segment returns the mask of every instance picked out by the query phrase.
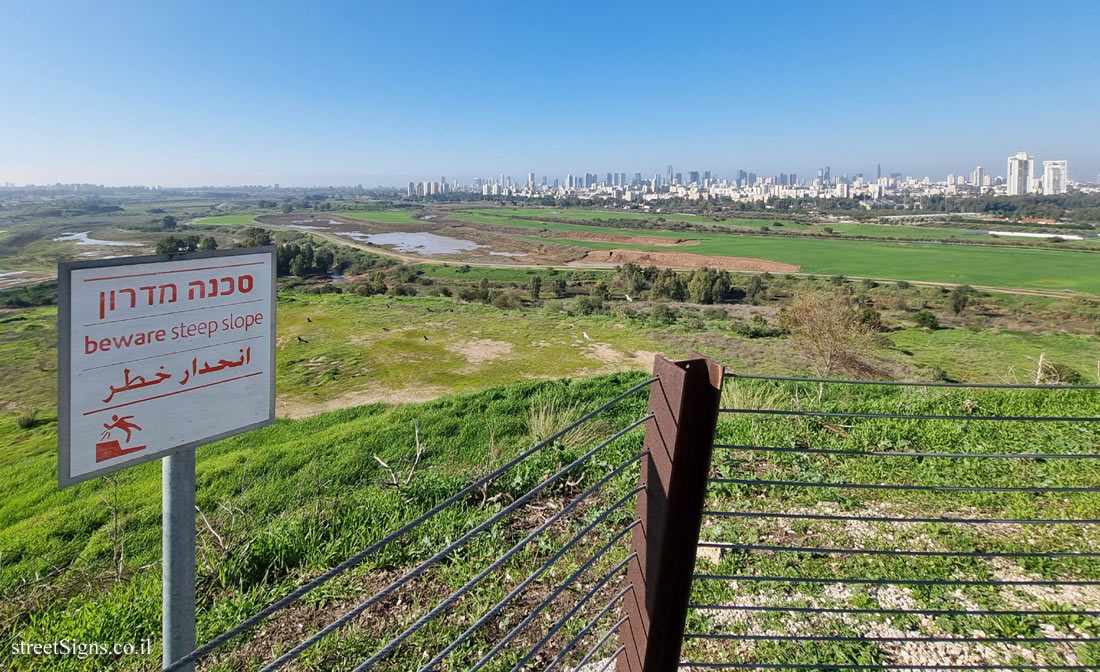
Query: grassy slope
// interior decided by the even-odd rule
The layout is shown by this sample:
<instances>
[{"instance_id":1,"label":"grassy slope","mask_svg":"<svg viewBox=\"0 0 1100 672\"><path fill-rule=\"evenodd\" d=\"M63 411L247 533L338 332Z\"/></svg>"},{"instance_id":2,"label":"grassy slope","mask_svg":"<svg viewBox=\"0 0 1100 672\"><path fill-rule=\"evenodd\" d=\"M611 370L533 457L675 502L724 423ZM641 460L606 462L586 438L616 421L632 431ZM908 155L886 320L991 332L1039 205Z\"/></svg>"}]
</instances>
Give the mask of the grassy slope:
<instances>
[{"instance_id":1,"label":"grassy slope","mask_svg":"<svg viewBox=\"0 0 1100 672\"><path fill-rule=\"evenodd\" d=\"M340 411L301 421L289 421L198 449L198 504L218 538L204 527L199 530L200 640L206 640L270 600L289 591L298 580L332 566L427 509L500 461L645 376L634 372L581 381L528 383L387 410L377 405ZM134 641L159 634L159 466L144 464L119 475L118 511L125 536L126 577L117 583L112 576L112 496L110 483L101 479L57 491L54 424L49 423L27 431L4 427L3 441L21 445L18 462L6 464L0 486L0 547L4 552L0 641L5 656L9 640ZM438 551L440 539L453 539L579 455L593 444L568 440L525 461L487 494L504 494L482 507L479 495L462 502L374 558L362 570L324 590L307 602L317 609L361 596L369 569L406 567ZM438 572L428 573L438 591L470 575L472 567L520 538L522 526L513 518L496 526ZM545 494L570 499L639 447L637 432L615 444ZM355 627L332 638L345 646L317 659L309 669L329 669L346 657L357 658L376 642L356 636ZM399 491L382 486L389 474L371 457L377 455L405 475L412 461L415 424L427 449L410 485ZM505 567L512 578L539 562L580 526L575 522L553 531L549 540ZM600 419L597 428L603 437L642 414L646 397L640 395ZM16 659L15 669L81 669L75 659ZM155 661L131 656L96 669L146 669ZM502 583L490 583L475 599L480 606L503 595ZM608 489L622 493L637 476L626 472ZM529 410L553 409L545 423L532 421ZM404 652L389 669L409 669L409 654ZM460 631L459 622L441 626L451 639ZM229 661L219 669L236 669L246 661ZM393 628L408 618L388 619ZM272 641L260 648L267 658Z\"/></svg>"},{"instance_id":2,"label":"grassy slope","mask_svg":"<svg viewBox=\"0 0 1100 672\"><path fill-rule=\"evenodd\" d=\"M200 640L204 640L410 519L540 436L529 410L570 405L587 410L642 378L642 374L620 374L586 381L529 383L387 410L375 405L277 425L199 449L199 506L222 541L199 526ZM155 464L140 465L120 479L119 510L125 532L127 571L118 583L111 576L111 484L98 480L59 492L54 488L53 426L44 424L21 437L26 448L15 479L3 478L0 545L5 550L3 651L15 640L134 641L159 634L159 580L155 563L158 551L159 478ZM1020 425L967 422L849 421L848 439L811 422L726 417L719 423L718 442L827 448L926 449L970 451L1083 452L1100 440L1100 427L1083 424ZM785 456L719 451L715 457L716 474L846 482L1007 485L1033 484L1096 485L1100 464L1092 460L1017 461ZM268 633L248 641L240 658L219 658L213 669L256 669L278 643L296 642L299 622L310 632L363 598L378 572L411 567L582 452L598 438L542 452L496 483L488 494L507 493L486 507L474 496L312 598ZM1096 528L1060 526L1040 530L924 524L903 528L762 520L742 522L708 518L702 538L737 543L966 550L1067 550L1097 548ZM1094 517L1095 495L1034 495L773 489L770 493L754 486L711 486L707 507L718 510L829 511L1024 517ZM1034 577L1100 578L1100 563L1094 560L1010 561L805 556L729 553L716 566L700 558L700 572L900 577L985 578L1026 570ZM306 658L305 670L349 669L523 535L525 515L500 525L405 594L402 604L384 603L355 625L338 631ZM820 406L827 409L959 413L974 406L982 413L1100 415L1100 394L1066 393L828 389ZM598 512L598 506L508 563L457 609L466 615L431 626L379 669L410 670L423 650L436 651ZM875 607L888 596L868 590L842 593L820 586L779 587L697 581L693 601L708 603L780 603ZM925 623L897 617L890 624L911 634L1043 635L1044 622L1069 632L1065 619L950 617ZM761 643L748 650L754 660L805 664L884 661L884 648L869 644L783 646ZM951 609L966 599L982 608L1003 609L1022 598L1031 609L1060 602L968 587L956 593L932 586L903 591L920 606ZM729 382L723 405L737 407L817 407L812 389ZM570 499L641 446L638 432L614 446L551 495ZM689 622L689 631L746 632L752 626L789 632L791 619L754 615L731 623L714 614L695 614ZM411 486L400 492L382 486L386 472L370 457L375 453L403 474L413 461L413 422L428 448ZM866 616L850 621L828 618L813 624L812 632L864 633L883 617ZM644 413L644 393L605 417L600 436ZM73 658L16 659L13 669L83 669ZM450 659L454 669L466 669L491 642L477 637ZM155 664L155 656L96 661L97 669L143 669ZM704 652L693 642L686 657L719 660L747 654L721 644ZM22 581L73 561L73 566L38 589L19 588ZM637 472L627 472L601 493L604 505L633 484ZM585 557L569 555L540 593L559 581ZM1100 621L1086 618L1071 624L1085 633L1100 634ZM1100 662L1094 645L1077 650L1082 661ZM1046 663L1062 662L1061 652L1038 646ZM527 613L537 597L510 614L510 625ZM562 426L574 414L558 413L547 426ZM606 530L628 521L630 506ZM511 650L500 663L514 663L518 651ZM614 593L614 587L593 603L598 607ZM617 618L613 609L597 634ZM601 568L624 556L621 547ZM1067 596L1064 608L1083 606ZM588 619L581 616L569 635Z\"/></svg>"}]
</instances>

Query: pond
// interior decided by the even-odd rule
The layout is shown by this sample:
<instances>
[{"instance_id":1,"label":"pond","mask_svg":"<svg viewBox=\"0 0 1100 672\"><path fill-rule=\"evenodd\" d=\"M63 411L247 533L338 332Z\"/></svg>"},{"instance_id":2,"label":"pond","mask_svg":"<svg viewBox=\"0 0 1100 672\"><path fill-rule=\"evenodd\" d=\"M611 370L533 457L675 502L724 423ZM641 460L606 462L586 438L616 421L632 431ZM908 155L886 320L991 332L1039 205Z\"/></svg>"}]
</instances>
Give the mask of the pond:
<instances>
[{"instance_id":1,"label":"pond","mask_svg":"<svg viewBox=\"0 0 1100 672\"><path fill-rule=\"evenodd\" d=\"M94 239L88 237L89 231L77 233L65 233L60 236L53 239L56 242L75 242L79 245L92 245L122 247L145 247L143 243L126 242L118 241L110 241Z\"/></svg>"},{"instance_id":2,"label":"pond","mask_svg":"<svg viewBox=\"0 0 1100 672\"><path fill-rule=\"evenodd\" d=\"M419 232L397 232L374 234L367 234L356 232L342 232L338 235L377 245L391 245L396 251L411 252L423 255L431 255L454 254L486 247L473 241L452 238L431 233Z\"/></svg>"}]
</instances>

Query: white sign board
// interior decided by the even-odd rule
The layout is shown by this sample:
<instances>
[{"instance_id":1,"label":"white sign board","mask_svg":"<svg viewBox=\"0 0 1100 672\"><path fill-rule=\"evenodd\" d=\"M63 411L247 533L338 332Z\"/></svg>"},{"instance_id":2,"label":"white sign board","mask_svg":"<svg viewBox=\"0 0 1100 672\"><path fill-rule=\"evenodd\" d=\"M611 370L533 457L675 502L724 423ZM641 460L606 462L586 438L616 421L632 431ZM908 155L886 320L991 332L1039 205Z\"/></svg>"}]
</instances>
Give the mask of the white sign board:
<instances>
[{"instance_id":1,"label":"white sign board","mask_svg":"<svg viewBox=\"0 0 1100 672\"><path fill-rule=\"evenodd\" d=\"M274 421L275 321L275 253L273 247L59 264L59 483L62 487L268 424Z\"/></svg>"}]
</instances>

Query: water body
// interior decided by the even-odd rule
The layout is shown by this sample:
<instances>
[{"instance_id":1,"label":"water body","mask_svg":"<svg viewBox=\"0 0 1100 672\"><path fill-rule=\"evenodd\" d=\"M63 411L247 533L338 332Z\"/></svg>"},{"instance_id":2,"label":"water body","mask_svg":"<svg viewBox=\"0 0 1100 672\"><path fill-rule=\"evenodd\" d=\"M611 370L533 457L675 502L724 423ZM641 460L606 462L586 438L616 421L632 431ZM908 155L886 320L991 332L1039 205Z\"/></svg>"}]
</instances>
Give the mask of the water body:
<instances>
[{"instance_id":1,"label":"water body","mask_svg":"<svg viewBox=\"0 0 1100 672\"><path fill-rule=\"evenodd\" d=\"M67 233L53 239L56 242L75 242L79 245L90 245L120 247L144 247L144 243L139 243L116 241L110 241L94 239L88 237L89 231L78 233Z\"/></svg>"},{"instance_id":2,"label":"water body","mask_svg":"<svg viewBox=\"0 0 1100 672\"><path fill-rule=\"evenodd\" d=\"M472 241L453 238L430 233L416 232L398 232L374 234L367 234L356 232L342 232L341 235L363 242L379 245L391 245L396 251L411 252L427 256L459 253L487 247Z\"/></svg>"},{"instance_id":3,"label":"water body","mask_svg":"<svg viewBox=\"0 0 1100 672\"><path fill-rule=\"evenodd\" d=\"M315 220L307 220L303 221L295 221L293 224L287 225L287 228L302 230L308 230L312 231L317 230L327 230L328 226L320 226L310 223ZM330 224L335 223L330 220Z\"/></svg>"}]
</instances>

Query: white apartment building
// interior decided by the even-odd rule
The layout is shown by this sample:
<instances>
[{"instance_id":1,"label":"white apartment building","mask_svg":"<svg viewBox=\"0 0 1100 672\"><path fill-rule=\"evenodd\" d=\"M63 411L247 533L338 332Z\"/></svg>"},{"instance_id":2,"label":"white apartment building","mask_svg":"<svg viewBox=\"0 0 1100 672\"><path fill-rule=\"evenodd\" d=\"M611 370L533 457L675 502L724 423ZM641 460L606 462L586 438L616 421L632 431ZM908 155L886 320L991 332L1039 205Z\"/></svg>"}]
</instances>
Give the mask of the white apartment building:
<instances>
[{"instance_id":1,"label":"white apartment building","mask_svg":"<svg viewBox=\"0 0 1100 672\"><path fill-rule=\"evenodd\" d=\"M1007 195L1022 195L1028 193L1031 187L1031 180L1033 176L1034 158L1025 152L1021 152L1008 158L1007 175Z\"/></svg>"},{"instance_id":2,"label":"white apartment building","mask_svg":"<svg viewBox=\"0 0 1100 672\"><path fill-rule=\"evenodd\" d=\"M1047 195L1054 194L1062 194L1067 192L1068 172L1068 165L1066 160L1043 160L1042 193Z\"/></svg>"}]
</instances>

